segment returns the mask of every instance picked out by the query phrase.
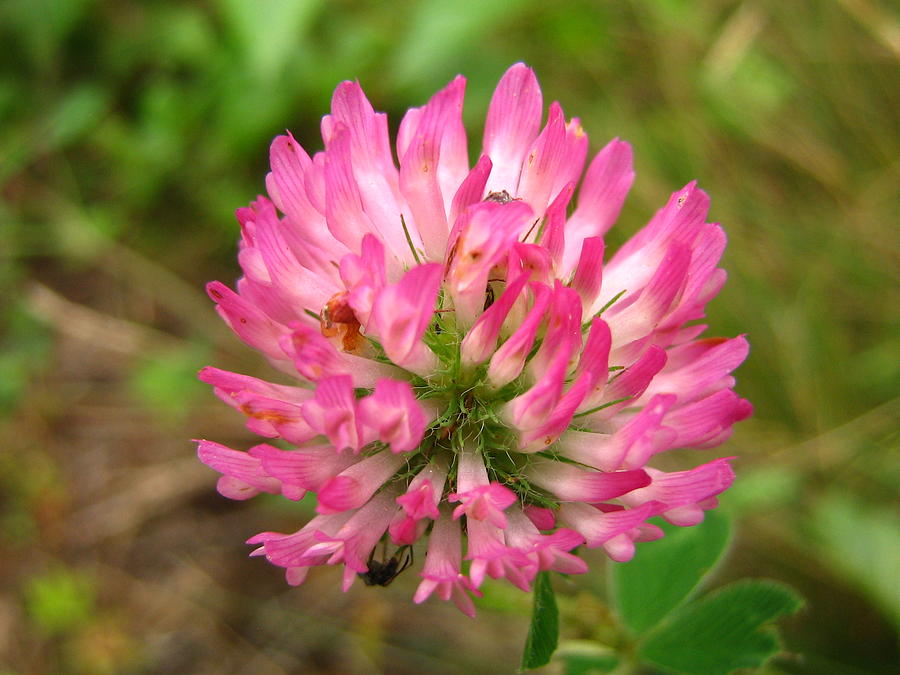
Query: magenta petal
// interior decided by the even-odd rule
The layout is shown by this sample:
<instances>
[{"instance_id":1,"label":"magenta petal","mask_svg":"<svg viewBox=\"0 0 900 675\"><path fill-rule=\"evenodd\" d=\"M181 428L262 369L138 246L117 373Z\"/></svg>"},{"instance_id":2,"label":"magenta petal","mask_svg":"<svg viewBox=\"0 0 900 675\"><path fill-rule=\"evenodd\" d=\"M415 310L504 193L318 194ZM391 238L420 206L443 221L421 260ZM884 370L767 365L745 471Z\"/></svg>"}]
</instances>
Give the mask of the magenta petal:
<instances>
[{"instance_id":1,"label":"magenta petal","mask_svg":"<svg viewBox=\"0 0 900 675\"><path fill-rule=\"evenodd\" d=\"M336 375L323 378L319 381L314 397L303 407L303 415L310 427L330 440L338 451L348 448L358 452L365 442L356 413L356 401L351 377L347 375Z\"/></svg>"},{"instance_id":2,"label":"magenta petal","mask_svg":"<svg viewBox=\"0 0 900 675\"><path fill-rule=\"evenodd\" d=\"M423 375L428 373L437 365L434 355L421 340L422 336L432 319L443 272L441 264L433 263L416 266L407 272L399 283L385 287L378 295L375 301L372 314L372 321L385 351L393 362L409 370Z\"/></svg>"},{"instance_id":3,"label":"magenta petal","mask_svg":"<svg viewBox=\"0 0 900 675\"><path fill-rule=\"evenodd\" d=\"M359 417L363 424L374 430L379 440L390 445L392 452L398 453L413 450L422 440L428 421L425 411L416 400L411 387L407 382L389 379L381 379L377 383L373 394L361 400L359 404Z\"/></svg>"},{"instance_id":4,"label":"magenta petal","mask_svg":"<svg viewBox=\"0 0 900 675\"><path fill-rule=\"evenodd\" d=\"M532 482L552 492L563 501L579 501L592 503L614 498L650 484L651 479L644 470L606 472L585 470L573 465L549 460L537 460L529 467L528 476Z\"/></svg>"}]
</instances>

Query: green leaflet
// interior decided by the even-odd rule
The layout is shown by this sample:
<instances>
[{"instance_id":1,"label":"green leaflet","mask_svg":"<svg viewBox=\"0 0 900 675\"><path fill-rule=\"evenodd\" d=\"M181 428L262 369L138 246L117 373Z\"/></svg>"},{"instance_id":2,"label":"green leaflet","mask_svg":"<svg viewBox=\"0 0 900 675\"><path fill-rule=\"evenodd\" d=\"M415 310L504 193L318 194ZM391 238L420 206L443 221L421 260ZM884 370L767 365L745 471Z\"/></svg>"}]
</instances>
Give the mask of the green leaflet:
<instances>
[{"instance_id":1,"label":"green leaflet","mask_svg":"<svg viewBox=\"0 0 900 675\"><path fill-rule=\"evenodd\" d=\"M708 511L703 523L693 527L679 527L663 523L662 528L666 534L664 538L638 547L638 552L631 562L615 564L611 571L612 595L623 623L633 634L640 635L656 625L696 589L705 575L713 569L727 547L730 537L730 523L724 515L716 511Z\"/></svg>"},{"instance_id":2,"label":"green leaflet","mask_svg":"<svg viewBox=\"0 0 900 675\"><path fill-rule=\"evenodd\" d=\"M523 670L537 668L548 663L557 646L559 630L559 617L554 593L547 571L538 572L534 585L532 619L524 650L521 667Z\"/></svg>"},{"instance_id":3,"label":"green leaflet","mask_svg":"<svg viewBox=\"0 0 900 675\"><path fill-rule=\"evenodd\" d=\"M785 585L770 580L747 580L733 583L714 593L682 608L673 613L638 646L641 658L671 672L692 675L725 675L738 668L754 668L761 665L778 651L780 647L776 631L768 624L778 617L798 611L803 603L799 595Z\"/></svg>"}]
</instances>

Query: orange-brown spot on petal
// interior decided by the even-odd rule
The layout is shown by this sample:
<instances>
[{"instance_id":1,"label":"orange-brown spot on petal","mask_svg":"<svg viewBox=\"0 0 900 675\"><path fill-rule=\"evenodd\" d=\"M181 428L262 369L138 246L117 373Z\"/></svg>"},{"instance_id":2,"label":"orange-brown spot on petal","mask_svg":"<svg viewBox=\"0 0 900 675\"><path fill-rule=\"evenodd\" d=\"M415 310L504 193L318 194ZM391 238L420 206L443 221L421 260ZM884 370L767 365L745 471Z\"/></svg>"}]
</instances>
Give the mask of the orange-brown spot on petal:
<instances>
[{"instance_id":1,"label":"orange-brown spot on petal","mask_svg":"<svg viewBox=\"0 0 900 675\"><path fill-rule=\"evenodd\" d=\"M364 345L364 339L360 332L361 325L348 301L349 293L342 290L331 297L321 311L320 328L321 334L328 338L340 338L342 351L354 353L358 352Z\"/></svg>"},{"instance_id":2,"label":"orange-brown spot on petal","mask_svg":"<svg viewBox=\"0 0 900 675\"><path fill-rule=\"evenodd\" d=\"M260 420L269 422L273 424L285 424L291 422L291 419L277 412L269 410L260 410L251 408L249 405L241 405L239 410L249 417Z\"/></svg>"}]
</instances>

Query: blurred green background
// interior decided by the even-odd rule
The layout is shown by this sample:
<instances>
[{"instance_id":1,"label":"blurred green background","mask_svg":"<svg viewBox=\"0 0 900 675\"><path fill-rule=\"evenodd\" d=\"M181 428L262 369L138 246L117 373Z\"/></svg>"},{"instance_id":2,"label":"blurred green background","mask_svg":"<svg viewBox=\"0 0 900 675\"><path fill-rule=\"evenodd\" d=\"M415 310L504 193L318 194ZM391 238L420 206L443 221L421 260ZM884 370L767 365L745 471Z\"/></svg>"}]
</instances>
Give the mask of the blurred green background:
<instances>
[{"instance_id":1,"label":"blurred green background","mask_svg":"<svg viewBox=\"0 0 900 675\"><path fill-rule=\"evenodd\" d=\"M771 673L886 673L896 666L900 616L897 487L900 480L898 373L900 122L900 24L895 6L882 0L658 0L654 1L410 0L387 3L344 0L3 0L0 7L0 597L0 671L7 673L512 673L527 629L528 597L490 584L476 624L437 602L413 607L414 574L404 574L388 589L357 587L341 595L335 569L316 574L299 590L285 586L278 570L247 556L242 540L263 529L294 531L310 509L271 501L228 502L214 492L215 475L196 461L190 437L208 437L243 448L253 443L241 420L194 379L206 363L266 377L269 368L221 325L203 291L205 280L237 278L235 209L263 191L269 139L289 127L310 153L321 148L317 125L339 80L358 77L376 108L390 113L394 130L405 108L421 104L458 72L469 77L466 118L475 155L489 93L507 66L521 59L536 69L546 96L583 121L595 152L613 135L633 143L638 177L612 241L620 243L686 182L696 177L713 198L711 218L727 228L729 284L709 309L712 334L749 334L753 353L738 373L739 390L757 409L720 454L737 454L738 482L722 503L737 521L736 542L716 582L748 575L782 579L806 596L806 610L782 624L786 652L766 668ZM601 559L588 579L559 584L564 639L602 639L609 624Z\"/></svg>"}]
</instances>

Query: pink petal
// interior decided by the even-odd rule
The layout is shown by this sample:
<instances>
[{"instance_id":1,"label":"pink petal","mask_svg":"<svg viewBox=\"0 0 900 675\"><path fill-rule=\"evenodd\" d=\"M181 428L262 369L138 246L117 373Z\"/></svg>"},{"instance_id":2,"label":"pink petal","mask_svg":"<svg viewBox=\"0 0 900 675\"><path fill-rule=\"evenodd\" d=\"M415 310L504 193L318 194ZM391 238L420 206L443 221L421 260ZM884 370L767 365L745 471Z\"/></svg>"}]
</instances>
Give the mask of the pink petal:
<instances>
[{"instance_id":1,"label":"pink petal","mask_svg":"<svg viewBox=\"0 0 900 675\"><path fill-rule=\"evenodd\" d=\"M358 508L367 502L375 493L406 461L402 456L382 451L357 462L326 482L319 490L317 512L323 514L333 513Z\"/></svg>"},{"instance_id":2,"label":"pink petal","mask_svg":"<svg viewBox=\"0 0 900 675\"><path fill-rule=\"evenodd\" d=\"M304 405L303 415L307 422L317 433L327 436L338 451L348 448L358 452L366 441L357 418L355 394L352 379L349 375L335 375L322 378L319 382L313 398Z\"/></svg>"},{"instance_id":3,"label":"pink petal","mask_svg":"<svg viewBox=\"0 0 900 675\"><path fill-rule=\"evenodd\" d=\"M588 409L602 405L609 406L593 414L597 417L607 419L623 408L634 404L634 400L641 395L664 366L667 358L666 351L652 344L631 366L622 371L603 389L602 396L598 399L587 398L582 404L582 408ZM623 399L622 403L613 403Z\"/></svg>"},{"instance_id":4,"label":"pink petal","mask_svg":"<svg viewBox=\"0 0 900 675\"><path fill-rule=\"evenodd\" d=\"M567 244L561 272L563 276L567 275L574 265L585 240L592 237L602 237L617 219L634 179L632 150L629 144L614 138L599 152L591 163L585 175L578 197L577 206L567 224Z\"/></svg>"},{"instance_id":5,"label":"pink petal","mask_svg":"<svg viewBox=\"0 0 900 675\"><path fill-rule=\"evenodd\" d=\"M219 480L218 489L223 496L241 501L250 498L262 492L277 494L281 493L281 484L279 480L268 475L264 470L259 459L245 452L236 451L214 442L203 440L198 442L198 456L201 462L223 474L223 478Z\"/></svg>"},{"instance_id":6,"label":"pink petal","mask_svg":"<svg viewBox=\"0 0 900 675\"><path fill-rule=\"evenodd\" d=\"M448 244L448 252L452 250L457 236L456 225L459 221L459 215L464 212L466 208L481 201L485 191L485 186L492 169L492 164L489 156L481 155L473 168L459 185L458 189L453 197L449 214L449 222L454 224L454 229L451 233Z\"/></svg>"},{"instance_id":7,"label":"pink petal","mask_svg":"<svg viewBox=\"0 0 900 675\"><path fill-rule=\"evenodd\" d=\"M555 101L550 107L549 116L546 126L531 146L524 159L516 193L531 205L536 214L543 214L549 202L555 196L551 191L567 159L568 150L565 119L561 107Z\"/></svg>"},{"instance_id":8,"label":"pink petal","mask_svg":"<svg viewBox=\"0 0 900 675\"><path fill-rule=\"evenodd\" d=\"M603 237L589 237L584 239L579 258L575 270L571 286L579 295L582 301L583 313L587 315L594 304L601 287L602 279L603 258L605 246Z\"/></svg>"},{"instance_id":9,"label":"pink petal","mask_svg":"<svg viewBox=\"0 0 900 675\"><path fill-rule=\"evenodd\" d=\"M279 346L280 337L289 332L285 326L272 320L257 308L220 282L212 282L207 285L207 292L217 305L216 309L219 314L237 335L248 345L261 351L274 361L285 362L285 357Z\"/></svg>"},{"instance_id":10,"label":"pink petal","mask_svg":"<svg viewBox=\"0 0 900 675\"><path fill-rule=\"evenodd\" d=\"M575 182L570 182L563 187L547 209L545 215L545 228L540 243L547 250L556 268L560 267L564 250L565 242L566 208L567 209L575 188Z\"/></svg>"},{"instance_id":11,"label":"pink petal","mask_svg":"<svg viewBox=\"0 0 900 675\"><path fill-rule=\"evenodd\" d=\"M263 469L270 475L280 480L283 484L296 486L307 490L318 491L325 483L358 460L348 453L336 453L332 446L320 446L306 447L295 450L285 451L266 445L257 446L256 456L261 460Z\"/></svg>"},{"instance_id":12,"label":"pink petal","mask_svg":"<svg viewBox=\"0 0 900 675\"><path fill-rule=\"evenodd\" d=\"M407 369L422 375L430 373L436 365L436 358L422 341L422 336L432 319L443 273L442 266L436 262L414 267L405 274L398 284L386 286L378 295L373 306L372 321L386 353L393 362Z\"/></svg>"},{"instance_id":13,"label":"pink petal","mask_svg":"<svg viewBox=\"0 0 900 675\"><path fill-rule=\"evenodd\" d=\"M541 284L536 284L531 287L534 292L534 302L526 317L515 331L494 354L491 358L487 374L490 384L495 388L499 388L515 379L521 372L525 364L525 360L533 345L537 331L544 318L552 293L547 287Z\"/></svg>"},{"instance_id":14,"label":"pink petal","mask_svg":"<svg viewBox=\"0 0 900 675\"><path fill-rule=\"evenodd\" d=\"M541 425L550 415L559 401L563 391L565 377L573 344L561 345L549 367L538 382L524 393L513 399L503 406L503 414L510 425L519 430L526 430L533 429Z\"/></svg>"},{"instance_id":15,"label":"pink petal","mask_svg":"<svg viewBox=\"0 0 900 675\"><path fill-rule=\"evenodd\" d=\"M530 207L520 200L504 203L489 201L470 206L460 217L465 224L459 226L459 234L449 254L450 259L447 278L450 294L453 300L458 324L464 327L470 327L484 306L484 295L490 271L506 254L528 223L532 215Z\"/></svg>"},{"instance_id":16,"label":"pink petal","mask_svg":"<svg viewBox=\"0 0 900 675\"><path fill-rule=\"evenodd\" d=\"M578 502L563 503L560 509L560 519L565 523L584 537L588 548L597 548L617 535L627 532L642 523L649 517L654 514L657 504L649 502L633 509L622 510L603 513L589 505Z\"/></svg>"},{"instance_id":17,"label":"pink petal","mask_svg":"<svg viewBox=\"0 0 900 675\"><path fill-rule=\"evenodd\" d=\"M626 503L632 505L653 501L657 502L656 509L657 514L678 507L697 504L719 494L730 486L736 476L728 463L734 458L721 458L699 466L688 471L672 472L668 473L656 470L650 471L652 481L649 486L634 491L621 498Z\"/></svg>"},{"instance_id":18,"label":"pink petal","mask_svg":"<svg viewBox=\"0 0 900 675\"><path fill-rule=\"evenodd\" d=\"M640 293L636 300L626 307L618 309L624 305L614 305L605 316L613 327L613 349L620 347L649 335L662 320L685 285L691 257L690 249L680 244L673 244L668 250L654 275ZM633 296L625 295L625 301Z\"/></svg>"},{"instance_id":19,"label":"pink petal","mask_svg":"<svg viewBox=\"0 0 900 675\"><path fill-rule=\"evenodd\" d=\"M506 190L515 193L523 160L540 126L543 104L541 91L533 71L522 63L518 63L509 68L500 81L492 97L486 120L483 143L484 153L490 157L494 166L488 185L488 191Z\"/></svg>"},{"instance_id":20,"label":"pink petal","mask_svg":"<svg viewBox=\"0 0 900 675\"><path fill-rule=\"evenodd\" d=\"M415 132L408 135L405 151L401 154L400 189L411 209L415 225L422 239L427 259L435 261L442 260L446 247L449 230L445 202L451 201L443 196L440 178L442 164L453 163L452 174L459 174L459 142L462 104L465 86L465 78L457 77L449 86L435 95L418 116ZM452 135L456 137L445 149L444 140ZM443 149L448 151L442 162ZM467 162L464 158L463 165L463 175ZM463 147L465 135L462 131Z\"/></svg>"},{"instance_id":21,"label":"pink petal","mask_svg":"<svg viewBox=\"0 0 900 675\"><path fill-rule=\"evenodd\" d=\"M464 338L460 346L461 359L464 366L469 368L486 360L494 353L501 328L515 302L519 297L528 280L528 274L520 274L517 278L508 282L506 288L500 296L476 321Z\"/></svg>"},{"instance_id":22,"label":"pink petal","mask_svg":"<svg viewBox=\"0 0 900 675\"><path fill-rule=\"evenodd\" d=\"M380 379L376 385L374 393L359 402L359 417L362 423L375 431L379 440L390 445L391 451L395 453L411 451L417 447L423 438L428 422L425 412L416 400L411 387L408 382L389 379Z\"/></svg>"},{"instance_id":23,"label":"pink petal","mask_svg":"<svg viewBox=\"0 0 900 675\"><path fill-rule=\"evenodd\" d=\"M550 491L563 501L599 502L614 498L650 484L650 478L643 470L608 472L584 470L572 465L556 461L539 459L530 465L527 472L528 478L537 485Z\"/></svg>"}]
</instances>

